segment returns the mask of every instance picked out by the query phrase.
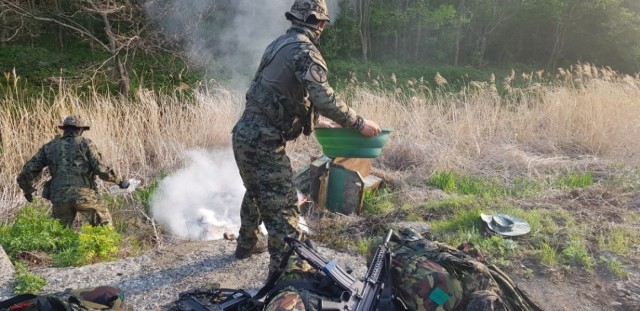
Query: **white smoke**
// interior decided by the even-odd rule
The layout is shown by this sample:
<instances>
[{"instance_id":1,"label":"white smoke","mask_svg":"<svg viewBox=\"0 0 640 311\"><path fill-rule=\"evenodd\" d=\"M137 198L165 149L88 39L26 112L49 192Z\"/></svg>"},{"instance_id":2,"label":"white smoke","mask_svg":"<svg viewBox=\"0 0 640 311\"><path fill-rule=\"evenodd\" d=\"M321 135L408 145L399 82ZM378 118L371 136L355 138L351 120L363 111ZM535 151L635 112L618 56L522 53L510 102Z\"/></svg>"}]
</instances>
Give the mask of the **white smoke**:
<instances>
[{"instance_id":1,"label":"white smoke","mask_svg":"<svg viewBox=\"0 0 640 311\"><path fill-rule=\"evenodd\" d=\"M206 0L149 0L146 7L148 17L155 21L160 25L165 36L179 40L185 48L185 53L193 63L211 67L206 71L213 72L220 71L228 77L230 86L241 90L245 89L253 76L266 46L273 40L284 33L290 25L284 14L293 5L293 0L238 0L228 1ZM338 0L328 0L329 12L334 22L339 10Z\"/></svg>"},{"instance_id":2,"label":"white smoke","mask_svg":"<svg viewBox=\"0 0 640 311\"><path fill-rule=\"evenodd\" d=\"M200 150L187 151L187 156L183 168L166 177L160 182L156 191L151 199L151 212L154 219L169 229L172 234L185 238L199 240L207 240L222 239L225 233L238 236L240 225L240 209L245 190L231 150L219 150L210 151ZM300 217L301 230L309 232L304 218ZM261 224L260 229L263 234L267 234L266 228ZM297 193L300 201L304 200L301 193Z\"/></svg>"},{"instance_id":3,"label":"white smoke","mask_svg":"<svg viewBox=\"0 0 640 311\"><path fill-rule=\"evenodd\" d=\"M183 168L168 176L160 182L157 190L152 198L152 216L160 223L166 226L173 234L190 239L221 239L224 233L232 233L237 235L240 225L240 207L245 190L232 154L231 150L220 150L208 151L198 150L187 152L187 160Z\"/></svg>"}]
</instances>

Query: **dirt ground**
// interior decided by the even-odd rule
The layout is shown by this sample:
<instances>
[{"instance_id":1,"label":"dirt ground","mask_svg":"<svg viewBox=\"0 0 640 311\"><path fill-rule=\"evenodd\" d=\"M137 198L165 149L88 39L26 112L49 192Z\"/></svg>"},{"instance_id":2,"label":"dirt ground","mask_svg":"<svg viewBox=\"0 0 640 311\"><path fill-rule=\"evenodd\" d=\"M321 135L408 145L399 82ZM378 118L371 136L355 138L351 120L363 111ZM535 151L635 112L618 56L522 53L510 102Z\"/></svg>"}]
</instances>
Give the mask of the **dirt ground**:
<instances>
[{"instance_id":1,"label":"dirt ground","mask_svg":"<svg viewBox=\"0 0 640 311\"><path fill-rule=\"evenodd\" d=\"M512 278L545 310L623 310L635 311L640 310L640 241L635 241L633 248L629 251L632 262L624 267L628 274L624 279L616 279L606 271L587 272L574 269L539 267L528 266L528 268L539 272L534 277L526 278L519 276L521 271L513 271ZM631 226L634 231L640 233L640 228L637 221L626 221L631 214L636 219L640 213L640 193L636 191L614 193L598 189L576 190L537 200L517 202L524 208L529 207L542 206L570 211L576 217L576 221L590 227L594 233L601 229L618 225ZM591 249L595 249L597 242L596 236L587 237ZM523 269L528 264L522 264Z\"/></svg>"}]
</instances>

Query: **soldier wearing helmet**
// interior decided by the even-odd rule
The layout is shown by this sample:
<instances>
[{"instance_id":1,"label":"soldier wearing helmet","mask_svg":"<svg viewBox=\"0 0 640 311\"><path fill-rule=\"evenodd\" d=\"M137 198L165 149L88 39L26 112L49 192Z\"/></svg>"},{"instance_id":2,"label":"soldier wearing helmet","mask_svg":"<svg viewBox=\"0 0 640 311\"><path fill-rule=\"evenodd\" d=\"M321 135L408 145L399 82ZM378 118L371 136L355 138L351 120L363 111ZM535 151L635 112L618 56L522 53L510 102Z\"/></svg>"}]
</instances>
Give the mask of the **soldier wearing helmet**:
<instances>
[{"instance_id":1,"label":"soldier wearing helmet","mask_svg":"<svg viewBox=\"0 0 640 311\"><path fill-rule=\"evenodd\" d=\"M82 133L91 128L78 115L72 115L65 118L62 125L57 126L63 130L63 135L54 139L43 146L37 152L24 166L17 178L18 184L22 190L27 201L32 202L35 189L32 184L46 166L52 178L46 182L41 196L51 201L53 208L53 217L59 220L63 225L71 226L78 212L86 216L91 225L110 225L112 220L108 208L99 200L95 175L105 181L117 183L121 189L129 188L129 180L117 177L113 169L103 163L102 157L93 142L87 138L82 137Z\"/></svg>"},{"instance_id":2,"label":"soldier wearing helmet","mask_svg":"<svg viewBox=\"0 0 640 311\"><path fill-rule=\"evenodd\" d=\"M309 135L318 123L319 114L326 117L339 126L357 129L364 136L376 136L382 131L376 122L365 119L339 99L328 82L327 65L316 45L325 26L330 20L325 0L295 0L291 8L285 15L292 25L283 35L276 39L266 48L254 78L246 94L246 106L243 114L231 132L235 159L246 189L241 208L241 226L235 255L239 260L267 250L270 254L270 273L276 270L283 258L286 246L284 236L301 238L302 232L298 224L300 211L297 202L296 190L292 182L293 176L290 160L285 151L286 141L293 140L302 134ZM258 228L263 221L268 232L268 248Z\"/></svg>"}]
</instances>

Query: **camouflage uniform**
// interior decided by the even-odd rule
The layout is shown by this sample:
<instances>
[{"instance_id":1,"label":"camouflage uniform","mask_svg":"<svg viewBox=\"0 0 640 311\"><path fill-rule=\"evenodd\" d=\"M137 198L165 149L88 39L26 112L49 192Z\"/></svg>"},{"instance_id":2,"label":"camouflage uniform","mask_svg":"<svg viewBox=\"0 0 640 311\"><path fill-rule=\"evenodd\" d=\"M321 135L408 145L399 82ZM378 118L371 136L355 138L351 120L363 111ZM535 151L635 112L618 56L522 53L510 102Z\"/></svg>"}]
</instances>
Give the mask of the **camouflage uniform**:
<instances>
[{"instance_id":1,"label":"camouflage uniform","mask_svg":"<svg viewBox=\"0 0 640 311\"><path fill-rule=\"evenodd\" d=\"M92 225L111 225L111 216L107 208L98 197L97 185L94 179L96 175L102 180L121 184L125 182L118 178L111 168L103 164L102 157L94 143L90 140L81 136L82 130L86 130L90 127L83 124L78 116L69 116L59 128L64 130L62 137L56 138L44 145L39 150L24 166L17 178L18 184L27 197L36 191L33 186L33 181L37 178L44 168L48 167L51 179L44 184L43 197L50 200L53 206L53 217L59 220L63 225L71 226L78 211L84 214Z\"/></svg>"},{"instance_id":2,"label":"camouflage uniform","mask_svg":"<svg viewBox=\"0 0 640 311\"><path fill-rule=\"evenodd\" d=\"M260 236L258 228L261 221L265 224L269 235L268 248L271 257L270 273L279 265L286 247L284 236L301 238L302 232L298 225L299 209L290 160L285 151L286 141L295 139L301 134L310 135L319 113L345 127L362 128L364 120L343 102L338 100L327 79L327 66L315 43L319 38L322 29L305 22L311 15L319 20L329 20L324 0L296 0L290 11L285 14L292 22L292 27L268 46L264 53L259 67L246 95L246 105L244 113L233 129L232 138L235 159L246 189L241 208L241 225L235 257L243 258L237 255L256 248Z\"/></svg>"}]
</instances>

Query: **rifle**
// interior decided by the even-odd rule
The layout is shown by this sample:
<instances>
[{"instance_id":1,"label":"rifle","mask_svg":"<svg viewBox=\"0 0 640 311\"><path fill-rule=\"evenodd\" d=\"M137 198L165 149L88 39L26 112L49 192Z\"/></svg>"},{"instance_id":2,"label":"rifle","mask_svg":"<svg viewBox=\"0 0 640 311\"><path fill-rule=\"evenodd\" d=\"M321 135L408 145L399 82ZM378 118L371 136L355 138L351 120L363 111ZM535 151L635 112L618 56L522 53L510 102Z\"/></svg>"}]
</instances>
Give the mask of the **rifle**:
<instances>
[{"instance_id":1,"label":"rifle","mask_svg":"<svg viewBox=\"0 0 640 311\"><path fill-rule=\"evenodd\" d=\"M250 294L242 290L214 288L216 289L197 289L184 292L179 294L179 299L169 311L235 311L243 303L252 299Z\"/></svg>"},{"instance_id":2,"label":"rifle","mask_svg":"<svg viewBox=\"0 0 640 311\"><path fill-rule=\"evenodd\" d=\"M328 261L314 249L311 248L294 238L287 237L285 239L297 254L307 261L316 269L323 272L331 280L343 291L339 302L329 301L322 300L320 304L320 310L335 311L352 311L387 310L391 311L394 310L392 299L390 276L387 270L389 267L391 254L387 245L392 235L393 231L389 230L382 244L379 245L371 263L369 267L364 281L357 280L339 266L334 260Z\"/></svg>"}]
</instances>

